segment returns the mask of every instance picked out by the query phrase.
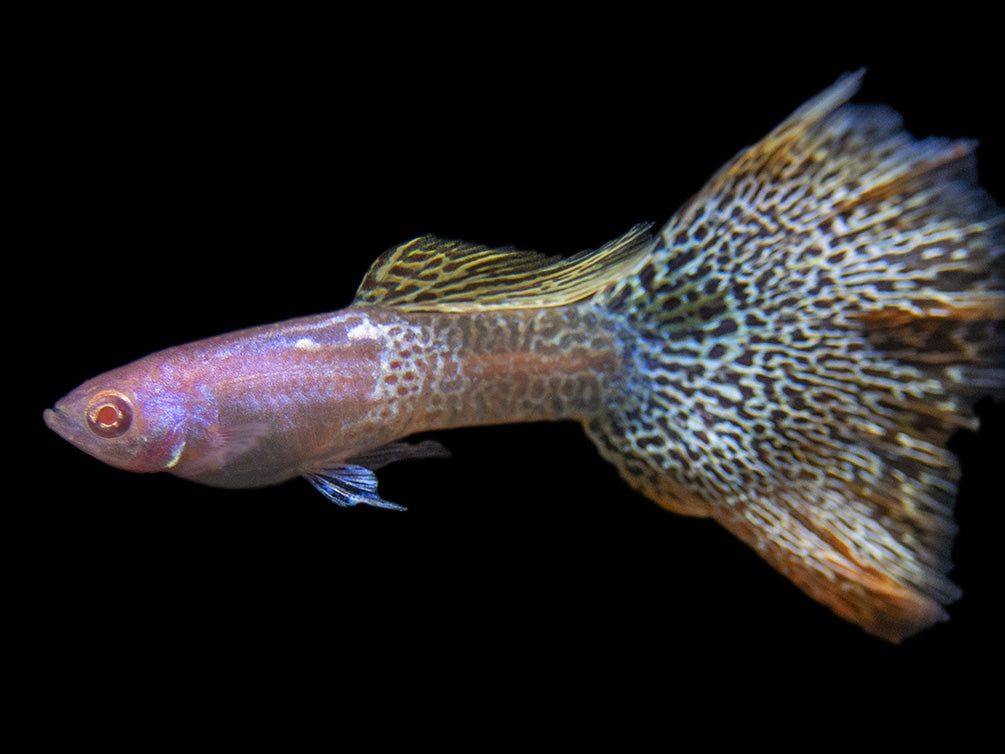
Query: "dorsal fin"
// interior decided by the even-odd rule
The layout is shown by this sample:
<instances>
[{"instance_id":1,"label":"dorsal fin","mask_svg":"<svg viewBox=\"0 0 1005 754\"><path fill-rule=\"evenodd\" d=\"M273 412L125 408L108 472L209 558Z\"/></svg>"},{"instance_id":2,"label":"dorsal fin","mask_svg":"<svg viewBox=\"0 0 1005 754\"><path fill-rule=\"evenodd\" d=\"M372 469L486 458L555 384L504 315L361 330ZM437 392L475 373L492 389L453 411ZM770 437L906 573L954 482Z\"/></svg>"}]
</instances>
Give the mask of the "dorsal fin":
<instances>
[{"instance_id":1,"label":"dorsal fin","mask_svg":"<svg viewBox=\"0 0 1005 754\"><path fill-rule=\"evenodd\" d=\"M594 251L585 251L566 258L508 249L496 249L429 236L420 237L387 251L376 260L360 285L353 303L357 305L383 305L414 311L467 311L560 306L584 299L634 271L650 253L653 244L648 225L638 225L623 236Z\"/></svg>"}]
</instances>

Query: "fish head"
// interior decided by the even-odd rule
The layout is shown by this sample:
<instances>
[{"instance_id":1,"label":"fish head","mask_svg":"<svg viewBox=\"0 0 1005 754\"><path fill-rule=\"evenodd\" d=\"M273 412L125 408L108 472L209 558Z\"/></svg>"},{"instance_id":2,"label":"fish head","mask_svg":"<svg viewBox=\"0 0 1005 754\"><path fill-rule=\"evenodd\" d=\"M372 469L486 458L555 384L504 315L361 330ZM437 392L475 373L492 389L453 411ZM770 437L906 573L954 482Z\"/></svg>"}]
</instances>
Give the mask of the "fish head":
<instances>
[{"instance_id":1,"label":"fish head","mask_svg":"<svg viewBox=\"0 0 1005 754\"><path fill-rule=\"evenodd\" d=\"M152 375L149 366L141 361L106 373L85 382L58 401L53 408L44 411L43 417L47 426L76 447L103 462L115 467L136 472L155 472L169 470L177 463L185 446L187 407L182 395L170 391Z\"/></svg>"}]
</instances>

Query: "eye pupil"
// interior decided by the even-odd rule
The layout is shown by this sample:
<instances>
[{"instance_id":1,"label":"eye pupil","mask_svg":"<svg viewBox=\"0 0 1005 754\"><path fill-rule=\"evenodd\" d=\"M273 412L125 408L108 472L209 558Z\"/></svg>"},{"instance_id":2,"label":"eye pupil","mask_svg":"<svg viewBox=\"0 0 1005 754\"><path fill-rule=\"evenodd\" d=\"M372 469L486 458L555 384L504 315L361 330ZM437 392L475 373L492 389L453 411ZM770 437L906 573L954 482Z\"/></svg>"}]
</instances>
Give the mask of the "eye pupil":
<instances>
[{"instance_id":1,"label":"eye pupil","mask_svg":"<svg viewBox=\"0 0 1005 754\"><path fill-rule=\"evenodd\" d=\"M132 416L132 410L129 401L122 394L115 392L105 392L94 397L89 404L87 412L87 421L90 429L98 435L104 437L116 437L125 433L130 427Z\"/></svg>"},{"instance_id":2,"label":"eye pupil","mask_svg":"<svg viewBox=\"0 0 1005 754\"><path fill-rule=\"evenodd\" d=\"M119 418L119 413L112 405L106 405L99 408L96 416L98 423L107 426L116 424Z\"/></svg>"}]
</instances>

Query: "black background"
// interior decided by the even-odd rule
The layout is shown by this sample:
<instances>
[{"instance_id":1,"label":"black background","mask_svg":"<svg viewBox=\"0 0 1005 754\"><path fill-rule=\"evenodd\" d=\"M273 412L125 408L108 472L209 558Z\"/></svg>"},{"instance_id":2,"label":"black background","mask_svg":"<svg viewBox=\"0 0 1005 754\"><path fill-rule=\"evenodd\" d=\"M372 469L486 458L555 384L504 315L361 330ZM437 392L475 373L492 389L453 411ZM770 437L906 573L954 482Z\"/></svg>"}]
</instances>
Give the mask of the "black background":
<instances>
[{"instance_id":1,"label":"black background","mask_svg":"<svg viewBox=\"0 0 1005 754\"><path fill-rule=\"evenodd\" d=\"M95 678L110 679L129 697L179 680L191 694L240 684L266 695L310 681L360 706L413 708L450 687L451 710L523 710L592 703L642 689L656 707L777 687L794 700L847 684L869 710L891 704L891 694L923 713L936 687L957 699L999 659L1001 408L986 404L986 428L954 441L963 461L954 578L965 590L949 621L895 648L868 636L813 603L714 523L672 516L626 488L574 424L491 427L439 433L453 458L391 466L380 474L383 496L408 506L407 513L334 507L300 480L262 490L216 490L162 475L135 475L105 467L45 430L40 411L85 379L157 349L234 329L346 306L370 262L385 248L422 233L563 254L600 245L640 221L662 222L723 163L848 69L870 67L858 99L895 105L912 133L978 138L982 183L1000 202L1005 198L999 66L956 55L884 54L801 38L798 51L737 46L735 55L648 27L646 19L574 32L560 24L493 34L494 23L397 33L345 23L329 37L305 19L274 26L266 17L250 27L231 19L136 23L128 31L75 33L72 22L36 48L28 66L45 84L26 88L25 137L18 147L29 167L11 207L29 229L16 251L29 273L7 280L15 292L30 283L29 310L18 307L10 325L26 338L16 358L29 366L17 408L30 412L15 430L28 453L14 465L19 507L30 516L9 533L25 551L11 575L28 602L18 613L59 687L84 696Z\"/></svg>"}]
</instances>

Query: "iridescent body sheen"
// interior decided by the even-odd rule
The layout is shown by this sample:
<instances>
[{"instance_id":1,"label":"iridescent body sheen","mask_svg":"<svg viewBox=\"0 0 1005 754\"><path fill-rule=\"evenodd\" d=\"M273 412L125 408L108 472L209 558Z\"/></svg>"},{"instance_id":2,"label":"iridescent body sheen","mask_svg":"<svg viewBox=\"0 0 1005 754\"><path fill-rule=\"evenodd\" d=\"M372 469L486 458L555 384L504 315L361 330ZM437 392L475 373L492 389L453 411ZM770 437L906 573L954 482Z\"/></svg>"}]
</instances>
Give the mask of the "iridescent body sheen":
<instances>
[{"instance_id":1,"label":"iridescent body sheen","mask_svg":"<svg viewBox=\"0 0 1005 754\"><path fill-rule=\"evenodd\" d=\"M561 259L423 237L388 251L375 262L349 309L231 333L166 350L87 381L45 413L48 426L99 460L134 471L164 471L218 487L254 487L303 475L334 502L397 507L377 495L374 470L393 460L438 454L438 444L398 442L416 432L479 424L565 419L578 421L630 485L674 512L715 518L815 599L872 633L896 641L938 621L960 592L948 578L957 466L944 444L953 430L974 425L969 403L1002 385L1000 320L1004 317L1002 212L973 182L972 144L938 139L912 140L888 108L841 106L857 88L858 76L848 76L805 105L762 141L737 155L653 237L644 226L596 251Z\"/></svg>"},{"instance_id":2,"label":"iridescent body sheen","mask_svg":"<svg viewBox=\"0 0 1005 754\"><path fill-rule=\"evenodd\" d=\"M87 383L58 404L49 422L60 430L59 417L80 413L71 403L85 404L113 383L134 406L173 401L168 423L185 424L185 431L170 435L182 442L167 449L155 444L157 457L171 456L170 472L188 479L220 487L252 487L279 483L294 477L337 467L342 462L419 431L480 424L557 419L584 419L601 409L611 378L619 369L615 337L609 323L602 323L596 311L575 307L528 309L482 313L402 313L382 307L351 307L343 311L247 329L161 351ZM101 459L126 468L147 462L141 451L140 460ZM111 450L106 442L98 452Z\"/></svg>"}]
</instances>

